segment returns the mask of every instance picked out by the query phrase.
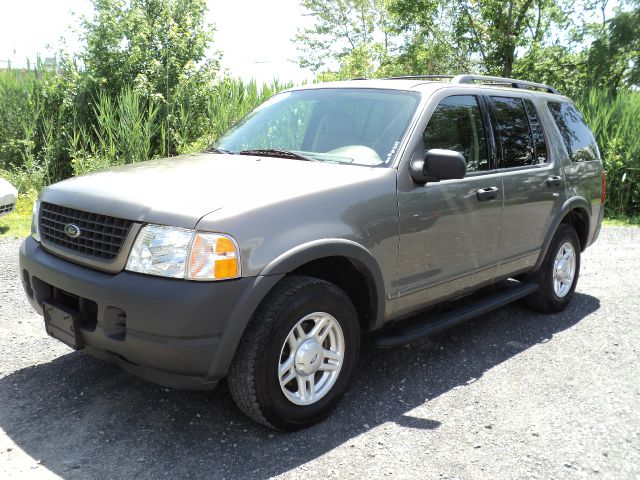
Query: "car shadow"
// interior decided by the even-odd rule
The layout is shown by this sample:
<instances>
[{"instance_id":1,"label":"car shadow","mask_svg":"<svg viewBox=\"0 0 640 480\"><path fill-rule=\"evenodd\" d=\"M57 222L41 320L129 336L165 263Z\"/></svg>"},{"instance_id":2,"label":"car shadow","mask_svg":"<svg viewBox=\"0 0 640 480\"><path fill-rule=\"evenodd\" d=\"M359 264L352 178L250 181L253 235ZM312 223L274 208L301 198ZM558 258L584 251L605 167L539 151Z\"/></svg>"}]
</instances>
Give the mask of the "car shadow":
<instances>
[{"instance_id":1,"label":"car shadow","mask_svg":"<svg viewBox=\"0 0 640 480\"><path fill-rule=\"evenodd\" d=\"M42 466L64 478L92 478L155 477L263 478L281 474L316 458L361 434L386 422L393 422L404 427L424 430L425 435L441 426L440 421L412 416L411 410L457 387L464 388L489 370L534 345L552 340L554 335L573 326L600 307L599 299L583 294L576 294L570 306L562 313L548 316L533 313L516 305L508 306L430 339L401 348L383 350L373 348L365 338L360 363L350 388L336 411L324 422L303 431L288 434L271 431L249 421L235 406L224 382L213 392L190 392L167 389L146 382L126 373L114 365L96 360L79 352L64 355L50 362L23 369L0 379L0 426L15 443Z\"/></svg>"}]
</instances>

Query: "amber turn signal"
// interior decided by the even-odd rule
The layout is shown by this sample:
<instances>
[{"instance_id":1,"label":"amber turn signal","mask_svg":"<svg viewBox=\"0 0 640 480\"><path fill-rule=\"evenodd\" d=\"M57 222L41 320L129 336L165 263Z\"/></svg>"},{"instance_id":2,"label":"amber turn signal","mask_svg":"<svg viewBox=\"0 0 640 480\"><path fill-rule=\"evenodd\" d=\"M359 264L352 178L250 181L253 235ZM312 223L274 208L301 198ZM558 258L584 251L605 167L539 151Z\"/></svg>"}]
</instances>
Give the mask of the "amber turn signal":
<instances>
[{"instance_id":1,"label":"amber turn signal","mask_svg":"<svg viewBox=\"0 0 640 480\"><path fill-rule=\"evenodd\" d=\"M236 278L240 276L239 254L237 246L234 240L227 236L219 234L197 232L194 237L190 252L187 278L193 280L219 280Z\"/></svg>"}]
</instances>

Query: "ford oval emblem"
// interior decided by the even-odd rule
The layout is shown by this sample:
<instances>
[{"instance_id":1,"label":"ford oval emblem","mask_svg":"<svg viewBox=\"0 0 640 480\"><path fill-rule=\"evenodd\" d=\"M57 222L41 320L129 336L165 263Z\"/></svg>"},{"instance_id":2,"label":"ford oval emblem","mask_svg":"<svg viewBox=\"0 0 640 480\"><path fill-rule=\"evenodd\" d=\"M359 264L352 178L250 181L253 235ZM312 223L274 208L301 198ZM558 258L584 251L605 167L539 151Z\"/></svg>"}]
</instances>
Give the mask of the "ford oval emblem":
<instances>
[{"instance_id":1,"label":"ford oval emblem","mask_svg":"<svg viewBox=\"0 0 640 480\"><path fill-rule=\"evenodd\" d=\"M67 236L74 239L79 237L81 233L80 229L77 225L73 224L68 224L64 226L64 231Z\"/></svg>"}]
</instances>

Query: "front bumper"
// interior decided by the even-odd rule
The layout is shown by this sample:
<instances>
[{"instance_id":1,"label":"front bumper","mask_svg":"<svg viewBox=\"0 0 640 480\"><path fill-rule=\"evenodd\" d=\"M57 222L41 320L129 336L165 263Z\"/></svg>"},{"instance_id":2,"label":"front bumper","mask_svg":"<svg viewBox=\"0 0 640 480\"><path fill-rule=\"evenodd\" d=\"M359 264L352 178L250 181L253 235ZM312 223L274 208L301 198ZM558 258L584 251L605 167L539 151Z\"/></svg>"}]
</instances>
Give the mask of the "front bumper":
<instances>
[{"instance_id":1,"label":"front bumper","mask_svg":"<svg viewBox=\"0 0 640 480\"><path fill-rule=\"evenodd\" d=\"M176 388L207 389L215 387L219 379L225 376L242 333L259 302L281 276L252 277L220 282L196 282L143 275L124 271L117 274L109 274L82 267L59 258L49 253L37 242L27 237L20 249L20 267L24 289L34 309L42 315L42 302L52 302L81 312L80 333L87 352L97 357L116 362L128 371L156 383Z\"/></svg>"}]
</instances>

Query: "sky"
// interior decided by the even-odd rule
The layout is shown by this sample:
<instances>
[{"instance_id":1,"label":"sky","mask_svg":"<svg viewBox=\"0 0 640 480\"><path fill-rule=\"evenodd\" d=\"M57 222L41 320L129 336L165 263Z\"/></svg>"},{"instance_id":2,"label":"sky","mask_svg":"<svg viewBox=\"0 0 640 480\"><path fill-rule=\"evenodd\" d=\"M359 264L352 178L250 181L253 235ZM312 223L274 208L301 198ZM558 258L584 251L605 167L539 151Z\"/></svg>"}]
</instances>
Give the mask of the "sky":
<instances>
[{"instance_id":1,"label":"sky","mask_svg":"<svg viewBox=\"0 0 640 480\"><path fill-rule=\"evenodd\" d=\"M247 80L252 78L260 82L269 82L275 78L285 81L299 82L313 77L311 72L300 69L294 61L297 57L297 51L291 40L299 28L308 22L297 0L208 0L208 21L216 25L213 48L223 52L222 67L233 76ZM90 0L0 0L0 68L6 66L8 60L14 67L25 67L28 58L33 62L39 53L41 58L52 56L59 49L61 36L66 37L66 47L72 51L80 49L80 43L77 38L78 15L91 15L92 8Z\"/></svg>"}]
</instances>

